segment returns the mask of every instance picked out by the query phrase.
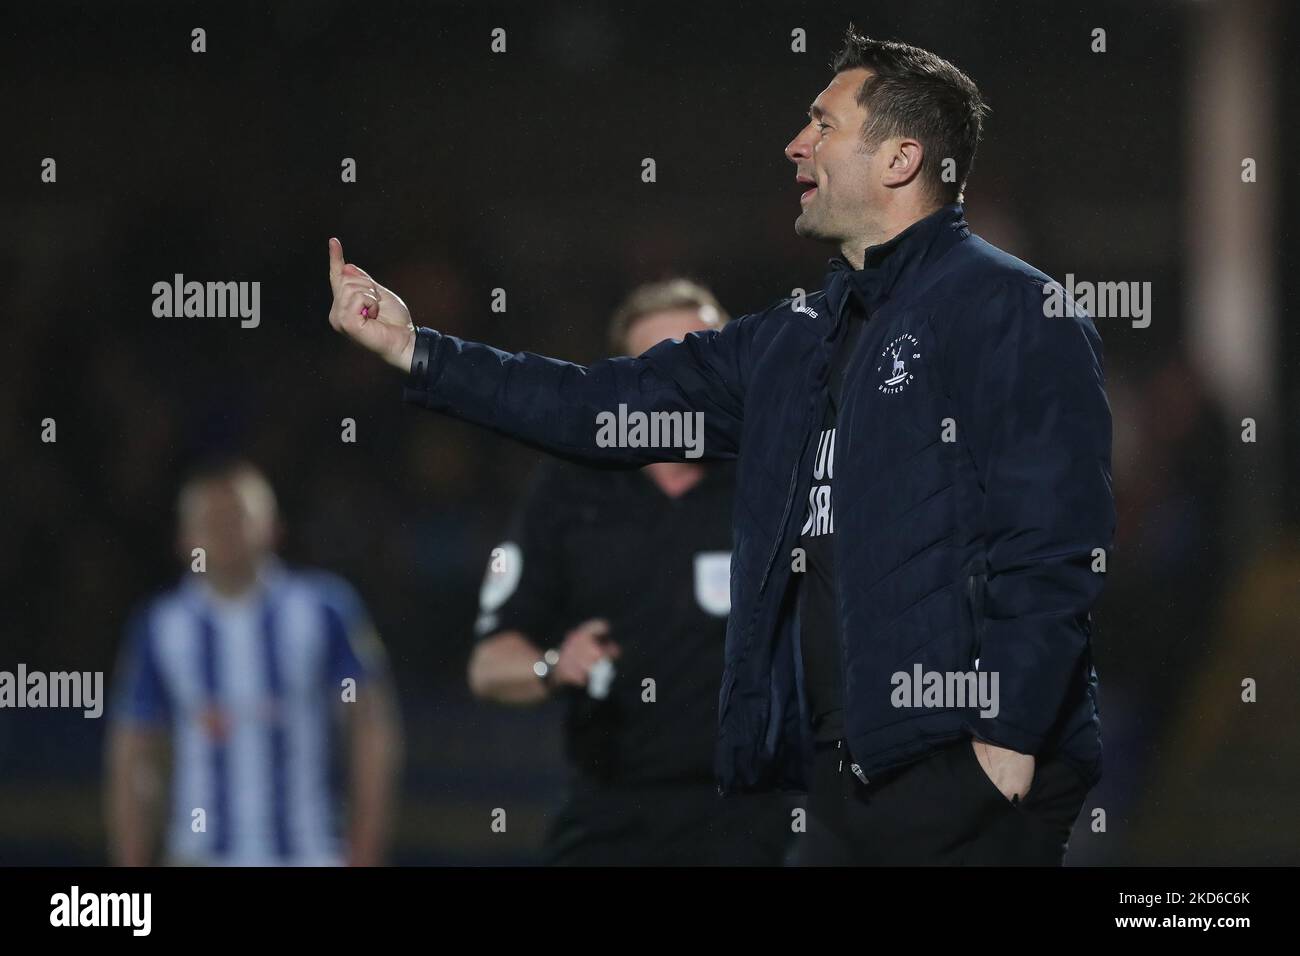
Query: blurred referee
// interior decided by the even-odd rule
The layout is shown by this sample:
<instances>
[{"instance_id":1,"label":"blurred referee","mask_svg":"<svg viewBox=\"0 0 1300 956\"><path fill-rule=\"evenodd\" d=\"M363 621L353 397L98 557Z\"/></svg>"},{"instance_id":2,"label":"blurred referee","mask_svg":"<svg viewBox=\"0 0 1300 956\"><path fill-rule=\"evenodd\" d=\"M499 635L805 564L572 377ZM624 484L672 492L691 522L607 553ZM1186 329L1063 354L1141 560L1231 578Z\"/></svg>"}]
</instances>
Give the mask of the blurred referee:
<instances>
[{"instance_id":1,"label":"blurred referee","mask_svg":"<svg viewBox=\"0 0 1300 956\"><path fill-rule=\"evenodd\" d=\"M553 460L542 465L513 521L509 539L493 550L483 586L477 645L469 664L469 683L475 695L504 704L530 705L561 696L566 703L565 734L571 777L568 798L547 835L544 856L553 865L780 865L791 829L789 813L776 796L719 798L713 774L719 679L729 607L733 467L667 461L628 471L602 471ZM677 279L641 286L616 310L609 334L614 353L638 355L665 339L722 326L728 319L713 294L693 282Z\"/></svg>"},{"instance_id":2,"label":"blurred referee","mask_svg":"<svg viewBox=\"0 0 1300 956\"><path fill-rule=\"evenodd\" d=\"M273 554L278 525L274 492L262 474L246 462L231 460L204 465L184 483L179 500L179 551L188 564L194 548L204 549L203 573L192 567L180 585L148 602L132 616L115 685L108 762L108 809L112 861L125 866L153 863L165 742L172 741L170 801L164 863L180 865L370 865L382 862L400 742L395 709L385 677L381 650L367 613L350 586L331 574L286 568ZM340 832L340 802L329 781L335 724L345 721L350 733L346 758L350 787L346 834Z\"/></svg>"}]
</instances>

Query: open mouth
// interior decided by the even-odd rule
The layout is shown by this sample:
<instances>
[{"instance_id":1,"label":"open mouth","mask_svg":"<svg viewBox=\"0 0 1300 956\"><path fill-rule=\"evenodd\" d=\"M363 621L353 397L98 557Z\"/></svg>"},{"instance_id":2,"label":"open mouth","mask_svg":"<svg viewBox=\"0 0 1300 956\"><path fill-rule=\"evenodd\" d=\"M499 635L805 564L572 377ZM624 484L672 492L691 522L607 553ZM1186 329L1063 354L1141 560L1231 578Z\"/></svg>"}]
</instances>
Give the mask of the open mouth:
<instances>
[{"instance_id":1,"label":"open mouth","mask_svg":"<svg viewBox=\"0 0 1300 956\"><path fill-rule=\"evenodd\" d=\"M816 193L817 189L816 183L810 178L799 175L796 179L797 184L804 187L809 187L801 194L800 199L801 203L807 200Z\"/></svg>"}]
</instances>

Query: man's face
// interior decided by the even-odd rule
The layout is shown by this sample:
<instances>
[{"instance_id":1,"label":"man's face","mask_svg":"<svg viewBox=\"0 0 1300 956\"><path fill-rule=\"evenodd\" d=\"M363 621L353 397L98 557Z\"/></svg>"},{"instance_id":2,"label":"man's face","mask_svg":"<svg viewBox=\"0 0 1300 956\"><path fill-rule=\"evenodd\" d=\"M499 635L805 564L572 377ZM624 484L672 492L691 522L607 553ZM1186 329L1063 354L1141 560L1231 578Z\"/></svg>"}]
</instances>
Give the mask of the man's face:
<instances>
[{"instance_id":1,"label":"man's face","mask_svg":"<svg viewBox=\"0 0 1300 956\"><path fill-rule=\"evenodd\" d=\"M870 72L860 68L839 72L814 101L810 109L810 121L786 147L784 153L796 166L796 177L804 191L800 197L801 213L794 224L799 236L840 243L859 235L878 201L879 177L874 173L878 153L864 153L862 133L867 116L866 110L856 102L856 95Z\"/></svg>"},{"instance_id":2,"label":"man's face","mask_svg":"<svg viewBox=\"0 0 1300 956\"><path fill-rule=\"evenodd\" d=\"M717 327L717 315L706 315L702 309L685 308L651 313L636 319L627 331L626 340L628 355L639 355L660 342L669 339L680 339L689 333ZM715 310L709 309L710 314Z\"/></svg>"},{"instance_id":3,"label":"man's face","mask_svg":"<svg viewBox=\"0 0 1300 956\"><path fill-rule=\"evenodd\" d=\"M272 547L274 538L274 514L269 506L237 479L214 479L203 482L192 489L183 507L181 526L182 557L187 562L191 561L192 548L205 548L208 571L222 577L245 577L251 575Z\"/></svg>"}]
</instances>

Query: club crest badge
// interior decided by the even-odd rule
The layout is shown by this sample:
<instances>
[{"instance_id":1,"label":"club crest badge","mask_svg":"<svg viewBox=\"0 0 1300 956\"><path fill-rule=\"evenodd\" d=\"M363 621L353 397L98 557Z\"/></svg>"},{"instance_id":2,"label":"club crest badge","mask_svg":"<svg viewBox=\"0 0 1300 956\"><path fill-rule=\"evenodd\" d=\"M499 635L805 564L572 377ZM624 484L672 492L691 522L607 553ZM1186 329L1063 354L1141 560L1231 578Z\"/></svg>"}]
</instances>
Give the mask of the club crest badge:
<instances>
[{"instance_id":1,"label":"club crest badge","mask_svg":"<svg viewBox=\"0 0 1300 956\"><path fill-rule=\"evenodd\" d=\"M876 371L881 379L877 389L884 394L898 394L914 379L913 363L921 358L918 341L911 333L904 333L894 338L882 351Z\"/></svg>"}]
</instances>

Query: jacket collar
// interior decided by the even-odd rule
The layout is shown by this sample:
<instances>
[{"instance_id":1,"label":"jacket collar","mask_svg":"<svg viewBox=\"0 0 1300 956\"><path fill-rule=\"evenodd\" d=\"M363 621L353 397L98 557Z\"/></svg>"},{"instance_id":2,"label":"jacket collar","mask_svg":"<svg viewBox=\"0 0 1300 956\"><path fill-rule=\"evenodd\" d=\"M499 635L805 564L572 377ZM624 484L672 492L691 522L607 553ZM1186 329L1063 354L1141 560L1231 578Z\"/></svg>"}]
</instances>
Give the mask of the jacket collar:
<instances>
[{"instance_id":1,"label":"jacket collar","mask_svg":"<svg viewBox=\"0 0 1300 956\"><path fill-rule=\"evenodd\" d=\"M872 310L890 297L896 289L904 286L958 242L968 237L970 232L961 203L955 203L944 206L914 223L886 242L865 249L863 269L856 269L841 253L829 260L825 288L837 313L849 288L854 290L868 310Z\"/></svg>"}]
</instances>

